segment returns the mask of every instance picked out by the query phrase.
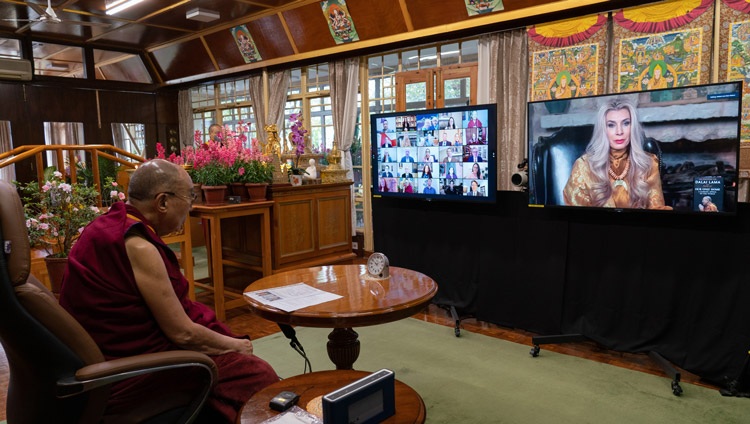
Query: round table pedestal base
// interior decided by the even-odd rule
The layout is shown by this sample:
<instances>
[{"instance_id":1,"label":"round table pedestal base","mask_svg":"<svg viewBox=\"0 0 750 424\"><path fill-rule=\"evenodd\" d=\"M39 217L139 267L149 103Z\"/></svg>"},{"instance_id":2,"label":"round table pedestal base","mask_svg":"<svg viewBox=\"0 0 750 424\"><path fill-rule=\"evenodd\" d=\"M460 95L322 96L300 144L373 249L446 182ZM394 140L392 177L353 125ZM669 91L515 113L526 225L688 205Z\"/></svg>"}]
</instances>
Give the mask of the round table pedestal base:
<instances>
[{"instance_id":1,"label":"round table pedestal base","mask_svg":"<svg viewBox=\"0 0 750 424\"><path fill-rule=\"evenodd\" d=\"M360 343L358 339L358 334L351 328L335 328L328 336L327 350L330 359L336 366L336 370L353 370L353 364L358 358L360 351Z\"/></svg>"}]
</instances>

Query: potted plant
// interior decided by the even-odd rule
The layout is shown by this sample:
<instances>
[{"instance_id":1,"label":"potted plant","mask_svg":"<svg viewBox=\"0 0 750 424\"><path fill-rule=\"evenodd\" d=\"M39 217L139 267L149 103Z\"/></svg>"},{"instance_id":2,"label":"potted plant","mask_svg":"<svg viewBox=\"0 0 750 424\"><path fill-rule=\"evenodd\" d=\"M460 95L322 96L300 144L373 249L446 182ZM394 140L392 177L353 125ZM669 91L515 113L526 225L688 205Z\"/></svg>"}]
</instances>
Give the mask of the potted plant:
<instances>
[{"instance_id":1,"label":"potted plant","mask_svg":"<svg viewBox=\"0 0 750 424\"><path fill-rule=\"evenodd\" d=\"M50 167L45 173L47 177L43 184L35 181L19 186L23 197L27 229L32 247L43 249L47 254L45 259L48 269L52 291L57 293L67 259L73 244L85 226L95 218L100 212L96 206L98 193L94 187L89 187L83 184L70 184L63 180L62 174Z\"/></svg>"},{"instance_id":2,"label":"potted plant","mask_svg":"<svg viewBox=\"0 0 750 424\"><path fill-rule=\"evenodd\" d=\"M308 132L303 126L303 120L300 113L294 113L290 115L289 121L291 122L289 138L294 150L295 160L288 159L285 164L281 164L282 172L286 171L289 176L291 184L297 186L302 184L302 175L308 172L298 166L300 157L305 151L305 137Z\"/></svg>"},{"instance_id":3,"label":"potted plant","mask_svg":"<svg viewBox=\"0 0 750 424\"><path fill-rule=\"evenodd\" d=\"M262 201L266 199L267 188L273 177L273 166L270 162L259 159L253 159L248 161L244 164L245 170L245 185L250 201Z\"/></svg>"}]
</instances>

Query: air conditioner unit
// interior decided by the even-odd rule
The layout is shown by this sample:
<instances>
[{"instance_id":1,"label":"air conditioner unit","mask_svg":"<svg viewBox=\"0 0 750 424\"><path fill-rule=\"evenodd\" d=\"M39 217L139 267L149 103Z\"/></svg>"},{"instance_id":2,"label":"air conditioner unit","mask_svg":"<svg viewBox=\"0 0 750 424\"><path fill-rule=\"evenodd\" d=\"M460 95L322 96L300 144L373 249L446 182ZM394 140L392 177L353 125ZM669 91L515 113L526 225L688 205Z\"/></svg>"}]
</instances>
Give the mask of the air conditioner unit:
<instances>
[{"instance_id":1,"label":"air conditioner unit","mask_svg":"<svg viewBox=\"0 0 750 424\"><path fill-rule=\"evenodd\" d=\"M0 58L0 79L6 80L29 81L32 79L32 65L29 60L8 58Z\"/></svg>"}]
</instances>

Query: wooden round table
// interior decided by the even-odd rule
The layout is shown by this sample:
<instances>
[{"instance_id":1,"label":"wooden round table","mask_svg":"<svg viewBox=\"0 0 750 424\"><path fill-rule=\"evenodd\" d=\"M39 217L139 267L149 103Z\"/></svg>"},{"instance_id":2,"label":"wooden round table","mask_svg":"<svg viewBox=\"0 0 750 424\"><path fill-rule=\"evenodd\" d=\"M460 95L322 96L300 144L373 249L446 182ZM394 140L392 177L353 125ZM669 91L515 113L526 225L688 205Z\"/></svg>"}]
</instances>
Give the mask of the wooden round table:
<instances>
[{"instance_id":1,"label":"wooden round table","mask_svg":"<svg viewBox=\"0 0 750 424\"><path fill-rule=\"evenodd\" d=\"M327 346L329 357L338 369L353 369L353 365L359 355L360 342L353 327L374 325L399 320L415 314L425 307L437 292L437 285L433 279L421 273L404 268L390 267L390 278L382 280L367 279L366 265L332 265L293 270L261 278L246 288L245 292L271 289L303 282L315 288L343 296L338 299L288 312L272 307L245 296L252 310L259 316L278 323L321 328L332 328Z\"/></svg>"},{"instance_id":2,"label":"wooden round table","mask_svg":"<svg viewBox=\"0 0 750 424\"><path fill-rule=\"evenodd\" d=\"M289 390L301 396L297 404L301 409L306 409L308 402L317 397L322 396L370 374L369 372L348 370L338 370L336 371L323 371L300 375L282 380L267 387L254 395L245 405L238 416L238 422L244 424L257 424L278 414L280 414L269 407L270 400L282 391ZM417 424L424 423L426 418L426 409L423 401L419 394L406 384L395 380L395 415L382 422L392 424Z\"/></svg>"}]
</instances>

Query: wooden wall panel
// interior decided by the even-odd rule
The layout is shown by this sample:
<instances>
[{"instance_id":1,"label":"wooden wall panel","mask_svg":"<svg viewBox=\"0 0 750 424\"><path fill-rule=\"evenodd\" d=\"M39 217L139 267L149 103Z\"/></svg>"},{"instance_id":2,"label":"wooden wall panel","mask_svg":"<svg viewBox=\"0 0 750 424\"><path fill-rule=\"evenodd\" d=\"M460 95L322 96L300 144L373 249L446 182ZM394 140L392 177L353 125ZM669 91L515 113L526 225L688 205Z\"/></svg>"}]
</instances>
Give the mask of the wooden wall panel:
<instances>
[{"instance_id":1,"label":"wooden wall panel","mask_svg":"<svg viewBox=\"0 0 750 424\"><path fill-rule=\"evenodd\" d=\"M325 17L322 11L321 5L317 2L304 6L283 12L283 16L288 26L294 42L300 53L337 46L332 37Z\"/></svg>"},{"instance_id":2,"label":"wooden wall panel","mask_svg":"<svg viewBox=\"0 0 750 424\"><path fill-rule=\"evenodd\" d=\"M201 39L192 39L179 44L172 45L152 52L153 58L161 73L166 80L171 80L178 79L209 72L216 71L215 67L210 60Z\"/></svg>"},{"instance_id":3,"label":"wooden wall panel","mask_svg":"<svg viewBox=\"0 0 750 424\"><path fill-rule=\"evenodd\" d=\"M361 40L373 39L405 32L407 31L406 22L400 7L399 0L380 0L376 1L347 2L347 6L354 22L355 27Z\"/></svg>"},{"instance_id":4,"label":"wooden wall panel","mask_svg":"<svg viewBox=\"0 0 750 424\"><path fill-rule=\"evenodd\" d=\"M248 23L247 24L248 29L252 35L258 49L264 61L265 60L295 54L292 45L284 30L280 17L277 15L271 15Z\"/></svg>"},{"instance_id":5,"label":"wooden wall panel","mask_svg":"<svg viewBox=\"0 0 750 424\"><path fill-rule=\"evenodd\" d=\"M318 236L319 248L322 251L333 248L344 246L351 246L351 209L349 201L351 197L344 195L326 197L321 197L318 201L317 205L318 209L317 215L319 232Z\"/></svg>"},{"instance_id":6,"label":"wooden wall panel","mask_svg":"<svg viewBox=\"0 0 750 424\"><path fill-rule=\"evenodd\" d=\"M156 123L155 102L156 95L145 93L121 92L103 90L99 92L99 100L101 121L103 126L113 122L122 123Z\"/></svg>"},{"instance_id":7,"label":"wooden wall panel","mask_svg":"<svg viewBox=\"0 0 750 424\"><path fill-rule=\"evenodd\" d=\"M230 28L222 31L218 31L205 36L206 43L220 69L226 69L243 65L245 62L233 37Z\"/></svg>"}]
</instances>

